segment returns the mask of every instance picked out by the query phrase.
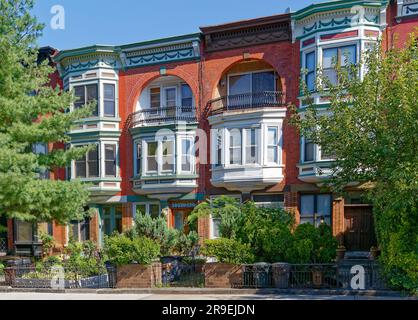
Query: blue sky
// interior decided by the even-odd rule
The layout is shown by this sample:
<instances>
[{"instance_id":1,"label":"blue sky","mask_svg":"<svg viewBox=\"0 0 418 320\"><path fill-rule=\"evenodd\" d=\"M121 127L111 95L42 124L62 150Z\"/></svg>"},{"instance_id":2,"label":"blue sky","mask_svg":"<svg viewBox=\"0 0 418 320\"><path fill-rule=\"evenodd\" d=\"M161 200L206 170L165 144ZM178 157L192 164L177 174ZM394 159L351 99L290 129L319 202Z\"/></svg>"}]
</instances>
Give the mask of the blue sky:
<instances>
[{"instance_id":1,"label":"blue sky","mask_svg":"<svg viewBox=\"0 0 418 320\"><path fill-rule=\"evenodd\" d=\"M43 37L39 41L39 46L49 45L59 49L67 49L96 44L123 44L198 32L197 27L283 13L289 6L294 12L314 2L313 0L37 0L33 13L37 16L39 21L46 24ZM50 21L53 16L50 12L53 5L61 5L65 10L65 30L53 30L50 25Z\"/></svg>"}]
</instances>

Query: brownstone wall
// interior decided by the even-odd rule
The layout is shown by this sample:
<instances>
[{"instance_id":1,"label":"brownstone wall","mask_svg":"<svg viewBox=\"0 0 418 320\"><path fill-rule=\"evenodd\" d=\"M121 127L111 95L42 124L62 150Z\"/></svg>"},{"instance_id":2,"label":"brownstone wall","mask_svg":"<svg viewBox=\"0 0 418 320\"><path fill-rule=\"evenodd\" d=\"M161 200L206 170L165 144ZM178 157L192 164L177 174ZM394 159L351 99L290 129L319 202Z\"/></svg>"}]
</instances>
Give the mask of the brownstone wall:
<instances>
[{"instance_id":1,"label":"brownstone wall","mask_svg":"<svg viewBox=\"0 0 418 320\"><path fill-rule=\"evenodd\" d=\"M238 286L242 284L242 266L223 263L207 263L204 265L205 281L205 288L230 288Z\"/></svg>"},{"instance_id":2,"label":"brownstone wall","mask_svg":"<svg viewBox=\"0 0 418 320\"><path fill-rule=\"evenodd\" d=\"M162 285L162 272L161 263L158 262L151 265L144 265L134 264L119 266L117 268L117 279L116 288L150 288Z\"/></svg>"},{"instance_id":3,"label":"brownstone wall","mask_svg":"<svg viewBox=\"0 0 418 320\"><path fill-rule=\"evenodd\" d=\"M201 245L203 242L203 240L211 238L210 237L210 218L208 217L203 217L198 219L198 232Z\"/></svg>"}]
</instances>

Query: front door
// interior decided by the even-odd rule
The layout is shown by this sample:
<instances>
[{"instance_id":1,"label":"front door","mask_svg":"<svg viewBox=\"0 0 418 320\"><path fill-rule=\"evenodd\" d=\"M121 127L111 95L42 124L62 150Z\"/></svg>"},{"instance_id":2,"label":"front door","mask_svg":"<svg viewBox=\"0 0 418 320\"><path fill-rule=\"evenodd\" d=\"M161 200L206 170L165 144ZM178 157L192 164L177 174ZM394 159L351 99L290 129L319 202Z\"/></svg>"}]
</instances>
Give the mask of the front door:
<instances>
[{"instance_id":1,"label":"front door","mask_svg":"<svg viewBox=\"0 0 418 320\"><path fill-rule=\"evenodd\" d=\"M344 238L345 246L348 251L369 251L371 247L376 245L376 240L372 210L372 206L368 205L346 205L344 208L344 223L345 227Z\"/></svg>"},{"instance_id":2,"label":"front door","mask_svg":"<svg viewBox=\"0 0 418 320\"><path fill-rule=\"evenodd\" d=\"M190 211L191 210L174 210L173 215L173 227L177 230L181 231L185 233L189 233L188 232L187 218Z\"/></svg>"}]
</instances>

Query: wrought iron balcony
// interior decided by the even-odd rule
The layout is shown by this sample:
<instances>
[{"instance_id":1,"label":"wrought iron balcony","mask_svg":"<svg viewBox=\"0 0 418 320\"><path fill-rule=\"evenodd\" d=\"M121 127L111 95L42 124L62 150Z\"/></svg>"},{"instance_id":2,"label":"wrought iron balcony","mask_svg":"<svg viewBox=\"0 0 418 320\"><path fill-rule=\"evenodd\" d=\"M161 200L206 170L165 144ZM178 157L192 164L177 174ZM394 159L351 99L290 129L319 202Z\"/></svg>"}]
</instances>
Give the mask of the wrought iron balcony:
<instances>
[{"instance_id":1,"label":"wrought iron balcony","mask_svg":"<svg viewBox=\"0 0 418 320\"><path fill-rule=\"evenodd\" d=\"M215 115L230 111L236 111L248 109L267 108L275 108L284 106L284 104L282 92L276 91L262 91L264 92L249 93L232 95L224 96L209 101L209 105L210 115Z\"/></svg>"},{"instance_id":2,"label":"wrought iron balcony","mask_svg":"<svg viewBox=\"0 0 418 320\"><path fill-rule=\"evenodd\" d=\"M172 106L174 107L169 107L153 108L141 110L136 112L132 114L131 127L145 126L154 125L158 125L170 123L183 122L189 123L196 122L195 107L191 106Z\"/></svg>"}]
</instances>

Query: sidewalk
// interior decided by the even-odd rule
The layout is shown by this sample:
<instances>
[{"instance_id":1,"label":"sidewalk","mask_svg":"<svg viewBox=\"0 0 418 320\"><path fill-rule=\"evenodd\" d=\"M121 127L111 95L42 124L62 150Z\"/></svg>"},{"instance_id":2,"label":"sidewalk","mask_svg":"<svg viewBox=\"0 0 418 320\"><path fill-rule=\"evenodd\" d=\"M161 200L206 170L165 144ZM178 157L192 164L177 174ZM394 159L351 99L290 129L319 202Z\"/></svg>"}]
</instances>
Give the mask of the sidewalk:
<instances>
[{"instance_id":1,"label":"sidewalk","mask_svg":"<svg viewBox=\"0 0 418 320\"><path fill-rule=\"evenodd\" d=\"M416 300L418 297L413 297L407 296L395 291L383 290L364 290L360 291L346 290L311 289L310 290L294 289L242 289L220 288L160 288L116 289L72 289L58 290L47 288L22 288L0 287L0 293L52 293L73 294L78 293L101 294L143 294L166 295L301 295L324 296L357 296L380 297L385 297L402 298Z\"/></svg>"}]
</instances>

